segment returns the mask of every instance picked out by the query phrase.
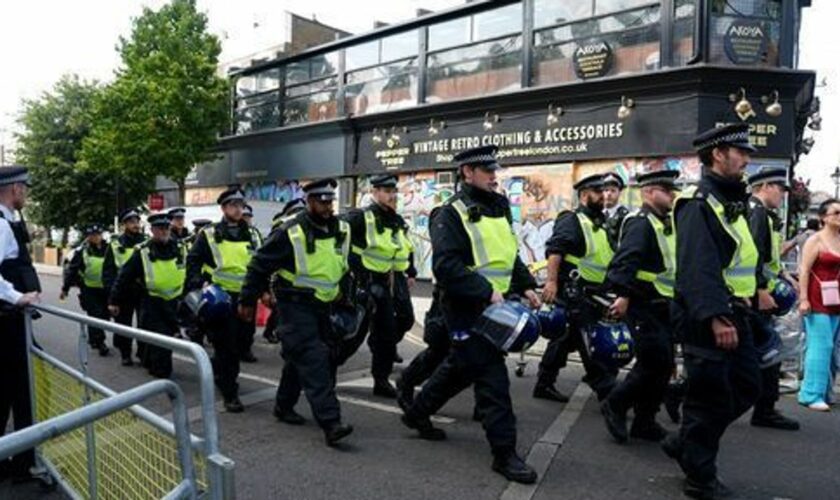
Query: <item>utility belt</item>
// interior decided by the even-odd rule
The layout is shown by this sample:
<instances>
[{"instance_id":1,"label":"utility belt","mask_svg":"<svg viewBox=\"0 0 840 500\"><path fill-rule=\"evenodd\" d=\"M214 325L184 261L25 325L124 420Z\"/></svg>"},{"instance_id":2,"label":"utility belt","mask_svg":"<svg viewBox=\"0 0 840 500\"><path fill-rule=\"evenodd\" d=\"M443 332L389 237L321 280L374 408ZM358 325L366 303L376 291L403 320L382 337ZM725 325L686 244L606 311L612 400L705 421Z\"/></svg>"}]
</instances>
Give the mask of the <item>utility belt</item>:
<instances>
[{"instance_id":1,"label":"utility belt","mask_svg":"<svg viewBox=\"0 0 840 500\"><path fill-rule=\"evenodd\" d=\"M304 305L308 307L312 307L321 308L327 312L330 308L330 304L322 302L316 298L314 290L306 290L291 288L283 288L277 287L274 291L275 296L278 303L282 302L287 303Z\"/></svg>"}]
</instances>

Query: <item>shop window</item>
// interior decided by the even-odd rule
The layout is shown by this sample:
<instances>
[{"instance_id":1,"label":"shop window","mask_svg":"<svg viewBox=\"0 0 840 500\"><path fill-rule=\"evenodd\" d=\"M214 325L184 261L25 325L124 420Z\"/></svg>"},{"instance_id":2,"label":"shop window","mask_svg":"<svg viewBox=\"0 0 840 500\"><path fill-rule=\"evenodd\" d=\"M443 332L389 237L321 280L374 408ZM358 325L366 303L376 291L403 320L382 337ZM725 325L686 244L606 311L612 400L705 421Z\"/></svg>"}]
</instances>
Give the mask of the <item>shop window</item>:
<instances>
[{"instance_id":1,"label":"shop window","mask_svg":"<svg viewBox=\"0 0 840 500\"><path fill-rule=\"evenodd\" d=\"M534 0L534 22L535 28L539 28L567 23L592 16L592 0L582 0L578 1L574 0Z\"/></svg>"},{"instance_id":2,"label":"shop window","mask_svg":"<svg viewBox=\"0 0 840 500\"><path fill-rule=\"evenodd\" d=\"M712 16L710 24L710 50L709 59L711 63L751 66L779 66L779 45L781 26L781 0L712 0L711 5Z\"/></svg>"},{"instance_id":3,"label":"shop window","mask_svg":"<svg viewBox=\"0 0 840 500\"><path fill-rule=\"evenodd\" d=\"M417 57L419 42L419 35L417 29L406 32L394 35L358 46L349 48L346 58L347 73L345 79L345 109L348 114L358 115L404 108L417 104L417 78L418 66ZM375 47L375 58L371 56L374 51L371 47ZM367 63L363 67L361 60Z\"/></svg>"},{"instance_id":4,"label":"shop window","mask_svg":"<svg viewBox=\"0 0 840 500\"><path fill-rule=\"evenodd\" d=\"M521 88L521 61L522 37L518 35L436 53L429 55L427 65L427 102L439 102Z\"/></svg>"},{"instance_id":5,"label":"shop window","mask_svg":"<svg viewBox=\"0 0 840 500\"><path fill-rule=\"evenodd\" d=\"M645 7L633 10L625 10L536 31L534 35L534 59L532 81L536 86L553 84L589 78L657 70L660 65L659 57L660 41L660 5L647 2L609 2L613 9L631 4L645 3ZM580 49L594 48L604 55L600 63L585 67L575 64L575 53Z\"/></svg>"},{"instance_id":6,"label":"shop window","mask_svg":"<svg viewBox=\"0 0 840 500\"><path fill-rule=\"evenodd\" d=\"M522 4L517 3L428 27L430 53L427 59L427 77L426 90L427 102L439 102L521 88L522 26Z\"/></svg>"},{"instance_id":7,"label":"shop window","mask_svg":"<svg viewBox=\"0 0 840 500\"><path fill-rule=\"evenodd\" d=\"M338 52L332 52L288 64L285 68L285 93L283 101L283 125L327 120L337 117L337 105L336 96L337 92Z\"/></svg>"},{"instance_id":8,"label":"shop window","mask_svg":"<svg viewBox=\"0 0 840 500\"><path fill-rule=\"evenodd\" d=\"M696 11L696 0L674 0L674 19L672 45L673 66L682 66L686 65L693 55L694 49L694 31Z\"/></svg>"}]
</instances>

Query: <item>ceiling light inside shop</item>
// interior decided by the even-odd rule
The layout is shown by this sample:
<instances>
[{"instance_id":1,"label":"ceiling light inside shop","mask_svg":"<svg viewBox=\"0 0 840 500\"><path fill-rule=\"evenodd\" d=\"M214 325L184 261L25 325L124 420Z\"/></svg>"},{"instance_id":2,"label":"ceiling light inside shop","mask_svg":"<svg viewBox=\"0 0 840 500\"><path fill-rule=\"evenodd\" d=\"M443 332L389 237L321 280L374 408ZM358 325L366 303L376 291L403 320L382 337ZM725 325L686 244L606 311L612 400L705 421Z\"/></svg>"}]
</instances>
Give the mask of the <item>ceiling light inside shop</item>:
<instances>
[{"instance_id":1,"label":"ceiling light inside shop","mask_svg":"<svg viewBox=\"0 0 840 500\"><path fill-rule=\"evenodd\" d=\"M564 113L563 108L559 105L555 107L553 104L549 104L548 109L548 113L546 118L546 122L548 126L553 126L558 124L560 116Z\"/></svg>"}]
</instances>

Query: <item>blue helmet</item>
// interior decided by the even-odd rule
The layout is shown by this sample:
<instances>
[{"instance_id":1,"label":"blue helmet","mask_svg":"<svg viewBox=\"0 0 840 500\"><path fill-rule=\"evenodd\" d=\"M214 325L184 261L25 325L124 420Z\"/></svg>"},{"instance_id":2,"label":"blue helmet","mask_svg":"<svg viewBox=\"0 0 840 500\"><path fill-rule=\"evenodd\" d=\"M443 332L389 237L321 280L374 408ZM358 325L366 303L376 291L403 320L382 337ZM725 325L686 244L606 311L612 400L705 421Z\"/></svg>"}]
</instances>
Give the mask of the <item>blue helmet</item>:
<instances>
[{"instance_id":1,"label":"blue helmet","mask_svg":"<svg viewBox=\"0 0 840 500\"><path fill-rule=\"evenodd\" d=\"M214 283L202 291L200 307L199 306L198 314L201 319L208 322L223 319L226 315L230 313L232 301L230 295Z\"/></svg>"},{"instance_id":2,"label":"blue helmet","mask_svg":"<svg viewBox=\"0 0 840 500\"><path fill-rule=\"evenodd\" d=\"M486 308L473 327L473 332L483 336L493 343L496 347L505 352L521 352L526 350L535 343L540 334L540 322L536 313L519 302L511 301L506 301L501 303L493 304Z\"/></svg>"},{"instance_id":3,"label":"blue helmet","mask_svg":"<svg viewBox=\"0 0 840 500\"><path fill-rule=\"evenodd\" d=\"M629 328L625 323L602 320L595 323L589 324L582 328L582 333L587 350L591 359L607 367L618 368L627 364L632 360L634 353L634 342Z\"/></svg>"},{"instance_id":4,"label":"blue helmet","mask_svg":"<svg viewBox=\"0 0 840 500\"><path fill-rule=\"evenodd\" d=\"M541 327L541 335L549 340L561 338L566 335L567 319L565 308L559 305L550 305L543 308L537 312Z\"/></svg>"},{"instance_id":5,"label":"blue helmet","mask_svg":"<svg viewBox=\"0 0 840 500\"><path fill-rule=\"evenodd\" d=\"M776 303L777 307L776 311L773 313L777 316L783 316L789 313L795 305L797 300L797 293L793 285L789 281L779 276L775 281L774 287L771 291L771 295Z\"/></svg>"}]
</instances>

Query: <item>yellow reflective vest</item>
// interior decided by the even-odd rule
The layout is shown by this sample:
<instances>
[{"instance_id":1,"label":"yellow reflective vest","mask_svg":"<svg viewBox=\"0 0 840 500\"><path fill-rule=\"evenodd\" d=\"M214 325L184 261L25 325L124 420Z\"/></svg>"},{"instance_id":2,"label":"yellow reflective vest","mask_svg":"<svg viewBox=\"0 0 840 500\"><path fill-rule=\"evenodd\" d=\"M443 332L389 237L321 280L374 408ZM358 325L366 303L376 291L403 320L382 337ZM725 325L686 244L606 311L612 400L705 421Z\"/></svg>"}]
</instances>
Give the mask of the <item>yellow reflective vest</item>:
<instances>
[{"instance_id":1,"label":"yellow reflective vest","mask_svg":"<svg viewBox=\"0 0 840 500\"><path fill-rule=\"evenodd\" d=\"M370 208L364 211L366 248L353 246L352 251L361 257L361 262L366 269L378 273L387 273L392 271L405 272L410 266L409 260L413 250L413 246L407 235L407 231L402 228L391 228L385 227L381 232L377 230L376 215Z\"/></svg>"},{"instance_id":2,"label":"yellow reflective vest","mask_svg":"<svg viewBox=\"0 0 840 500\"><path fill-rule=\"evenodd\" d=\"M144 278L147 292L150 296L161 298L165 300L174 300L182 295L186 275L185 256L180 248L176 257L169 259L152 259L150 253L149 242L139 247L140 255L144 272Z\"/></svg>"},{"instance_id":3,"label":"yellow reflective vest","mask_svg":"<svg viewBox=\"0 0 840 500\"><path fill-rule=\"evenodd\" d=\"M568 254L564 255L564 260L576 267L582 279L591 283L599 284L605 281L608 266L614 254L609 242L607 231L602 228L596 228L592 220L585 213L575 212L576 216L585 240L585 254L581 257Z\"/></svg>"},{"instance_id":4,"label":"yellow reflective vest","mask_svg":"<svg viewBox=\"0 0 840 500\"><path fill-rule=\"evenodd\" d=\"M314 291L315 298L321 302L328 303L334 301L339 295L339 283L349 268L348 259L350 248L350 226L344 221L339 221L339 232L342 237L318 238L314 239L314 248L311 253L307 251L306 235L300 223L292 224L286 231L292 246L294 255L294 271L283 269L278 270L277 274L297 288L301 288Z\"/></svg>"}]
</instances>

